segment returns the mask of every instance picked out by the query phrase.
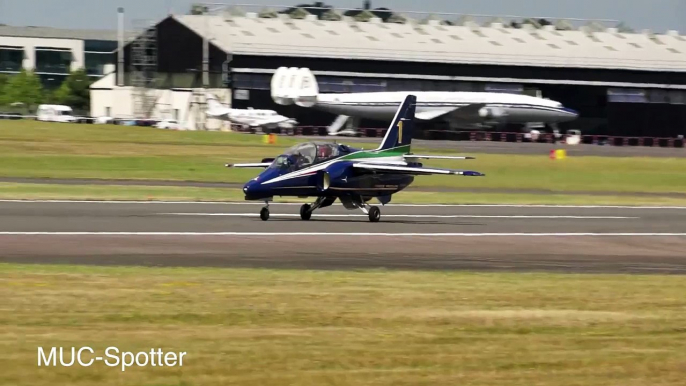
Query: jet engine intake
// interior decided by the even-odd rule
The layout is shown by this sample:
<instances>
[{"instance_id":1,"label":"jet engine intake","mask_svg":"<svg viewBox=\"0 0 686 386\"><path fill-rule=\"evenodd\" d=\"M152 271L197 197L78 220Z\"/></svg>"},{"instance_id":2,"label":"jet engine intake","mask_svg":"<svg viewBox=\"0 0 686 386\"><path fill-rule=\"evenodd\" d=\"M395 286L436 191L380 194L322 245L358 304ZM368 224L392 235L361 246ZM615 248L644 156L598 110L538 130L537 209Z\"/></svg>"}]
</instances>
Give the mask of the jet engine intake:
<instances>
[{"instance_id":1,"label":"jet engine intake","mask_svg":"<svg viewBox=\"0 0 686 386\"><path fill-rule=\"evenodd\" d=\"M352 167L351 168L352 162L335 162L319 172L317 176L317 187L320 192L325 192L333 186L339 186L347 184L348 177L351 173Z\"/></svg>"}]
</instances>

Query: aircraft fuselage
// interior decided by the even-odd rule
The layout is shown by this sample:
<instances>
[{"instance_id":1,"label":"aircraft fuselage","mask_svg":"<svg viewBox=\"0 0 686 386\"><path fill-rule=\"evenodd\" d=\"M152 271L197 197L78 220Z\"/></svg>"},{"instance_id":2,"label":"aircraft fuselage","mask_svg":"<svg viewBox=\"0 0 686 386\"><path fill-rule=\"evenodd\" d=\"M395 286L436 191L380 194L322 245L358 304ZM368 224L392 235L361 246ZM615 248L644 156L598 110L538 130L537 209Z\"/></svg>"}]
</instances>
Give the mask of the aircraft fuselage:
<instances>
[{"instance_id":1,"label":"aircraft fuselage","mask_svg":"<svg viewBox=\"0 0 686 386\"><path fill-rule=\"evenodd\" d=\"M466 122L493 122L504 121L508 123L526 123L533 122L556 123L571 121L578 117L578 113L571 109L566 108L556 101L516 94L473 92L416 92L417 98L417 118L421 120L422 115L479 104L485 104L489 112L493 112L492 116L467 116L459 118ZM367 119L382 120L391 120L408 92L380 92L376 93L319 94L316 103L313 108L339 115L345 115Z\"/></svg>"}]
</instances>

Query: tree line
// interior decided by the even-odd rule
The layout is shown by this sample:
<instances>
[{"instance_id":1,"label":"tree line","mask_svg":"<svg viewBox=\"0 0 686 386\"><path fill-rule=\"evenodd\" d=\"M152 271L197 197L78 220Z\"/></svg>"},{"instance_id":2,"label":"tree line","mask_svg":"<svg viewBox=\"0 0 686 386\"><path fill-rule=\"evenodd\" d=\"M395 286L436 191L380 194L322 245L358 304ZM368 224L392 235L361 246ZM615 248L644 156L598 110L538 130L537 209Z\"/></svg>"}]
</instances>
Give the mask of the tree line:
<instances>
[{"instance_id":1,"label":"tree line","mask_svg":"<svg viewBox=\"0 0 686 386\"><path fill-rule=\"evenodd\" d=\"M44 87L39 76L34 71L22 69L19 73L11 75L5 74L0 74L0 106L20 106L33 113L39 104L57 104L70 106L76 111L88 111L90 107L90 86L92 81L84 69L81 69L71 72L58 88L48 88Z\"/></svg>"}]
</instances>

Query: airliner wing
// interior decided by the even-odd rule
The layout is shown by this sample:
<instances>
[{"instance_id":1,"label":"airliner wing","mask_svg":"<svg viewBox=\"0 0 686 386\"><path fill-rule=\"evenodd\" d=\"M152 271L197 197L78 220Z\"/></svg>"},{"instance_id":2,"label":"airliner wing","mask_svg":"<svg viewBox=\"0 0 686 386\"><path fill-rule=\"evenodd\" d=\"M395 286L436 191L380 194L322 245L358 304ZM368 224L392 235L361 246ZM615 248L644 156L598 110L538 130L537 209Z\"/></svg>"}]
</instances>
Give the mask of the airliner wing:
<instances>
[{"instance_id":1,"label":"airliner wing","mask_svg":"<svg viewBox=\"0 0 686 386\"><path fill-rule=\"evenodd\" d=\"M479 110L480 110L487 105L479 102L478 104L471 104L459 107L440 109L420 112L415 115L417 119L429 121L441 117L449 115L450 118L456 120L463 120L468 121L473 120L477 117L479 117Z\"/></svg>"},{"instance_id":2,"label":"airliner wing","mask_svg":"<svg viewBox=\"0 0 686 386\"><path fill-rule=\"evenodd\" d=\"M225 164L226 167L241 168L266 168L270 166L272 162L267 162L269 163L252 163L232 164Z\"/></svg>"},{"instance_id":3,"label":"airliner wing","mask_svg":"<svg viewBox=\"0 0 686 386\"><path fill-rule=\"evenodd\" d=\"M474 176L486 176L483 174L475 171L457 170L433 168L417 167L395 165L366 163L354 163L352 167L356 168L363 169L379 173L421 175L430 175L434 174L451 175Z\"/></svg>"},{"instance_id":4,"label":"airliner wing","mask_svg":"<svg viewBox=\"0 0 686 386\"><path fill-rule=\"evenodd\" d=\"M420 112L415 114L415 118L420 120L429 121L445 115L450 113L451 112L456 110L456 108L450 108L452 109L447 109L435 110Z\"/></svg>"}]
</instances>

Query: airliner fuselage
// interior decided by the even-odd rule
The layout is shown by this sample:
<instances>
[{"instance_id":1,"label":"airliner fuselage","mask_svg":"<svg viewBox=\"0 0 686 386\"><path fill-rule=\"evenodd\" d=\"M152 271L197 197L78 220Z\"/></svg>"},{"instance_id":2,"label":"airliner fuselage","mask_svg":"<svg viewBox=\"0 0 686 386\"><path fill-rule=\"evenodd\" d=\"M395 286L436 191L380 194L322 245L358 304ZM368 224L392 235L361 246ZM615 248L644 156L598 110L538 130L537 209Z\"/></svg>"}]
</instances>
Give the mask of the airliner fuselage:
<instances>
[{"instance_id":1,"label":"airliner fuselage","mask_svg":"<svg viewBox=\"0 0 686 386\"><path fill-rule=\"evenodd\" d=\"M523 95L513 94L477 92L412 92L417 98L417 120L429 120L443 116L450 121L450 115L444 112L453 110L460 113L462 108L470 106L480 106L469 112L462 110L463 114L455 114L455 118L465 122L504 121L508 123L523 123L534 122L557 123L570 121L578 118L578 113L572 109L566 108L560 103L555 101ZM367 119L384 120L391 120L398 106L410 92L378 92L374 93L319 94L313 108L335 114L353 116Z\"/></svg>"}]
</instances>

